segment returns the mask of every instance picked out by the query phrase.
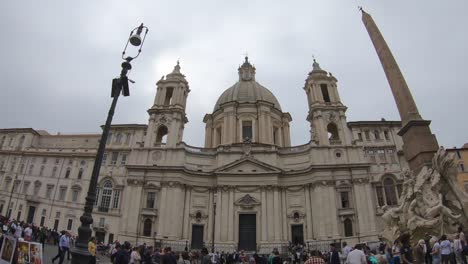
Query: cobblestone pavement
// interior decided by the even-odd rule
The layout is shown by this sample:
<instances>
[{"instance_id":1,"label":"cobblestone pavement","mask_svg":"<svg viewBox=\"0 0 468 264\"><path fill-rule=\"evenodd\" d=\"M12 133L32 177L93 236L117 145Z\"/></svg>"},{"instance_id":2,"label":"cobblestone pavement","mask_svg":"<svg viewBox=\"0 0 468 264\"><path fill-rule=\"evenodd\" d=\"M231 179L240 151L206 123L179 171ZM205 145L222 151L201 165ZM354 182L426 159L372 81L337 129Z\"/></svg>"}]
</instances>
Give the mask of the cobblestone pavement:
<instances>
[{"instance_id":1,"label":"cobblestone pavement","mask_svg":"<svg viewBox=\"0 0 468 264\"><path fill-rule=\"evenodd\" d=\"M46 244L44 248L44 252L43 261L44 264L52 264L52 258L56 256L58 253L58 248L56 245L52 245ZM98 258L98 262L96 263L103 264L109 264L111 263L109 258L105 256L100 256L99 254ZM67 256L66 255L63 264L71 264L71 260L67 260ZM59 259L55 260L55 264L59 264Z\"/></svg>"}]
</instances>

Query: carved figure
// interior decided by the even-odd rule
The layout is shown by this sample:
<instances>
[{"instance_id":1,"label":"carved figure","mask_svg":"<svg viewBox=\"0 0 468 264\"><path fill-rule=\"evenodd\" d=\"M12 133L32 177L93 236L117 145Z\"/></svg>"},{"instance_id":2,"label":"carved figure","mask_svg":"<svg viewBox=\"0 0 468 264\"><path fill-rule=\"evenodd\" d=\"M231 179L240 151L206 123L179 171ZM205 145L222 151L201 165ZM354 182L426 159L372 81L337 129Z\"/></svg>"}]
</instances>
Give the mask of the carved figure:
<instances>
[{"instance_id":1,"label":"carved figure","mask_svg":"<svg viewBox=\"0 0 468 264\"><path fill-rule=\"evenodd\" d=\"M404 179L402 194L399 200L399 206L394 208L383 208L385 212L382 217L385 222L384 236L389 240L393 240L403 233L408 232L412 234L413 239L420 239L427 232L434 234L438 234L455 232L459 224L468 220L468 196L459 189L457 185L456 171L453 167L453 156L449 154L441 147L434 156L431 167L425 166L414 178L409 170L404 170Z\"/></svg>"}]
</instances>

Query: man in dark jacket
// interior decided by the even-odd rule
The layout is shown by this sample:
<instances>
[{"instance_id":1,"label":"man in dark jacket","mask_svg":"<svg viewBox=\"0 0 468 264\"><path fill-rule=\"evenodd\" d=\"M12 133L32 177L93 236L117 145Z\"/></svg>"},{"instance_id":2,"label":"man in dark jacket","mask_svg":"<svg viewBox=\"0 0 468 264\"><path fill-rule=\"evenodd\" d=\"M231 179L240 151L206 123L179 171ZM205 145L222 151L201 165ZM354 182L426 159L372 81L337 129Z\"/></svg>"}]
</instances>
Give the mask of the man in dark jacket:
<instances>
[{"instance_id":1,"label":"man in dark jacket","mask_svg":"<svg viewBox=\"0 0 468 264\"><path fill-rule=\"evenodd\" d=\"M130 261L131 247L130 243L126 241L123 245L115 254L115 264L129 264Z\"/></svg>"},{"instance_id":2,"label":"man in dark jacket","mask_svg":"<svg viewBox=\"0 0 468 264\"><path fill-rule=\"evenodd\" d=\"M339 254L334 243L333 243L331 244L330 245L330 264L340 264L340 261Z\"/></svg>"}]
</instances>

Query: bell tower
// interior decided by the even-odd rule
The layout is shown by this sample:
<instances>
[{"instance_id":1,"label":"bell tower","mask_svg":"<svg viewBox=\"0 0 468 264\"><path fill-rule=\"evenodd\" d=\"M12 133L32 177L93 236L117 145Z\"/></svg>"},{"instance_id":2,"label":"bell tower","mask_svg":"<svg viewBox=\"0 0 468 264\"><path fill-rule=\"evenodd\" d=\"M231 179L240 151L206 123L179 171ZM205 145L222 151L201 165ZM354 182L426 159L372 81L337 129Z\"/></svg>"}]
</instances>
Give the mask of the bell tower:
<instances>
[{"instance_id":1,"label":"bell tower","mask_svg":"<svg viewBox=\"0 0 468 264\"><path fill-rule=\"evenodd\" d=\"M172 72L166 76L164 76L156 83L157 87L157 90L153 106L147 111L150 116L144 147L165 147L172 148L182 141L184 125L188 122L185 111L187 98L190 91L188 83L185 78L185 77L180 71L180 66L178 61Z\"/></svg>"},{"instance_id":2,"label":"bell tower","mask_svg":"<svg viewBox=\"0 0 468 264\"><path fill-rule=\"evenodd\" d=\"M351 144L351 135L348 129L345 114L347 107L343 105L340 99L337 87L337 80L332 74L324 71L314 58L313 67L306 80L304 88L306 92L309 106L309 113L307 119L310 123L311 129L311 141L318 145L342 145Z\"/></svg>"}]
</instances>

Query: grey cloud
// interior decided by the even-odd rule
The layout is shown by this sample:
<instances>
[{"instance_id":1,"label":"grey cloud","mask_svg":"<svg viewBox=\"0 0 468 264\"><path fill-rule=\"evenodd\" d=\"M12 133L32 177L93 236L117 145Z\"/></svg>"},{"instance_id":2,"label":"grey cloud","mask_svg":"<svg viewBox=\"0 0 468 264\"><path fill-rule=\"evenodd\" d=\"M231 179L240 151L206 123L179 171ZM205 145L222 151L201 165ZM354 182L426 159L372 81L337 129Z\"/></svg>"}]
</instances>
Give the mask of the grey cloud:
<instances>
[{"instance_id":1,"label":"grey cloud","mask_svg":"<svg viewBox=\"0 0 468 264\"><path fill-rule=\"evenodd\" d=\"M130 30L142 21L151 28L142 55L134 63L130 78L137 82L132 87L131 96L120 100L113 123L146 123L148 118L146 111L152 105L155 93L155 82L163 75L171 71L177 59L181 59L182 71L187 77L192 91L189 95L187 113L189 119L183 139L191 145L203 146L204 135L203 116L211 111L219 95L237 80L237 67L242 61L246 50L257 69L257 80L271 90L278 98L284 111L290 112L293 118L292 129L293 145L308 142L307 104L302 87L311 66L313 53L323 68L338 77L341 99L348 107L348 121L361 120L398 119L398 114L384 74L356 7L358 2L337 0L327 1L297 1L291 3L266 1L101 1L97 2L27 1L11 1L4 3L4 13L0 18L4 40L0 44L3 55L0 64L2 84L0 127L30 127L68 133L97 132L104 121L110 102L110 80L120 72L120 54ZM466 49L468 39L464 32L468 19L464 13L468 6L465 0L451 1L443 5L438 2L400 0L383 2L359 1L373 16L392 50L405 76L423 116L433 121L431 128L437 134L440 145L459 146L468 141L466 134L468 124L462 115L468 93L464 83L468 54Z\"/></svg>"}]
</instances>

